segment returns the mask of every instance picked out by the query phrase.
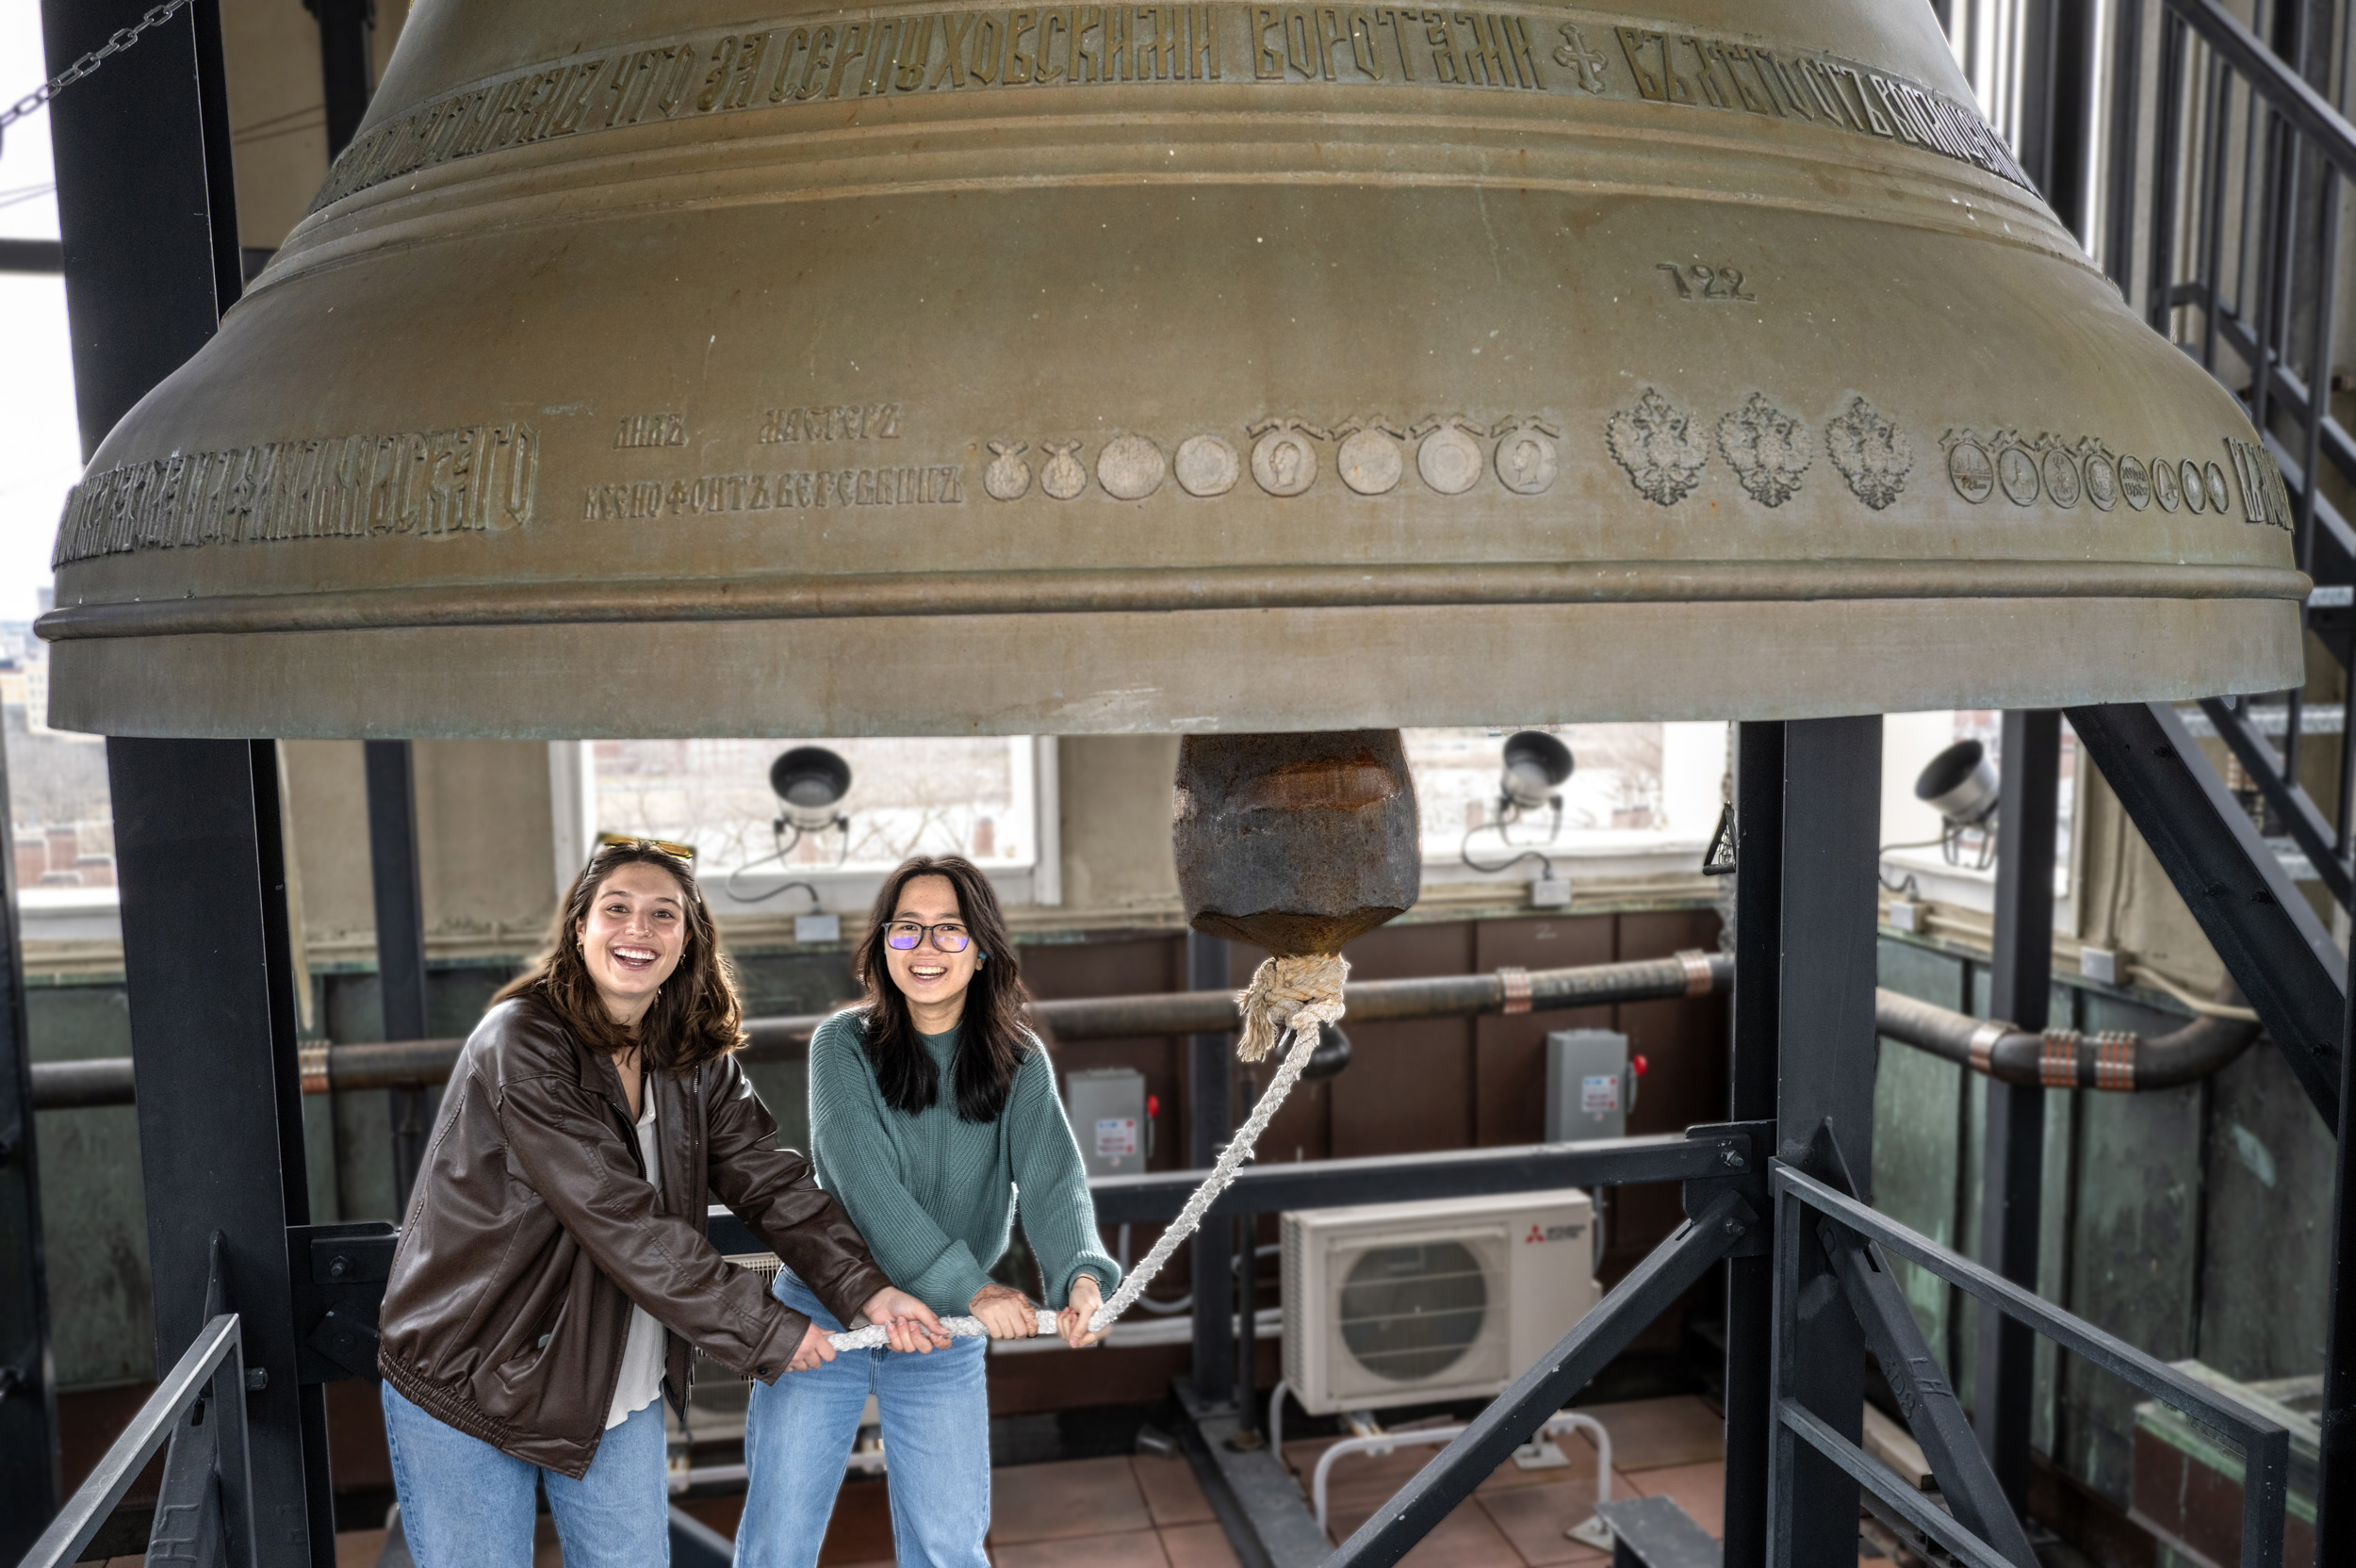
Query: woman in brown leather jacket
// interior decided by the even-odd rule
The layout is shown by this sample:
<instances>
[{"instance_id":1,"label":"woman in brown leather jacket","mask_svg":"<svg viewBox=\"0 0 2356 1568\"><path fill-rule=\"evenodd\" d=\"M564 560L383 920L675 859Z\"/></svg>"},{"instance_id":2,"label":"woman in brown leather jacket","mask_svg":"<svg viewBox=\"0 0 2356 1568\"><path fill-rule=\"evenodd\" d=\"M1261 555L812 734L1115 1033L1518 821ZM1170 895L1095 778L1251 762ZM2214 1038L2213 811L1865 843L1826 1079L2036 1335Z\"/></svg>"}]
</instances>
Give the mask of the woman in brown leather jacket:
<instances>
[{"instance_id":1,"label":"woman in brown leather jacket","mask_svg":"<svg viewBox=\"0 0 2356 1568\"><path fill-rule=\"evenodd\" d=\"M684 859L642 840L602 845L568 892L548 954L504 989L467 1042L448 1086L393 1264L381 1316L383 1400L403 1528L418 1568L530 1563L537 1485L545 1487L568 1568L641 1567L668 1558L663 1391L683 1413L691 1346L765 1383L834 1358L825 1331L772 1297L763 1279L726 1264L704 1236L707 1188L762 1237L840 1321L882 1325L894 1350L926 1350L949 1341L923 1302L892 1287L802 1154L777 1147L776 1126L731 1054L742 1042L740 1004L695 880Z\"/></svg>"}]
</instances>

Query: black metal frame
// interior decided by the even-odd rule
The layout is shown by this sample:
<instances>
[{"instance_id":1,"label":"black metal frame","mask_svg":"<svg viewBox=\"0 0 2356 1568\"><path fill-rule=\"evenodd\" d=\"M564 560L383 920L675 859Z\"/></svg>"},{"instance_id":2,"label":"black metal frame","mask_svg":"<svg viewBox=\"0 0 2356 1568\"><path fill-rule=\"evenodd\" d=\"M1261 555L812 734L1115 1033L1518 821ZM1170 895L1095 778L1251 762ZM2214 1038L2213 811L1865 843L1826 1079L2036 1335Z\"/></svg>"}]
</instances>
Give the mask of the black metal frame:
<instances>
[{"instance_id":1,"label":"black metal frame","mask_svg":"<svg viewBox=\"0 0 2356 1568\"><path fill-rule=\"evenodd\" d=\"M24 1556L21 1568L65 1568L79 1559L157 1449L170 1445L147 1553L148 1561L254 1568L259 1559L246 1410L249 1373L244 1364L242 1317L229 1307L221 1236L212 1237L205 1297L206 1316L201 1331L79 1488Z\"/></svg>"},{"instance_id":2,"label":"black metal frame","mask_svg":"<svg viewBox=\"0 0 2356 1568\"><path fill-rule=\"evenodd\" d=\"M2293 550L2317 585L2302 612L2306 627L2349 675L2338 715L2338 795L2327 814L2298 782L2308 717L2302 689L2281 693L2282 744L2272 744L2248 698L2204 701L2203 711L2341 909L2356 909L2356 530L2325 492L2326 467L2356 484L2356 437L2331 414L2330 358L2344 282L2338 255L2344 185L2356 180L2356 126L2348 118L2356 36L2343 7L2337 27L2314 25L2313 7L2279 0L2255 11L2263 38L2215 0L2158 0L2157 75L2147 101L2139 71L2147 41L2145 0L2119 0L2116 22L2104 266L2124 295L2240 398L2290 493ZM2121 709L2089 749L2284 1054L2319 1116L2337 1133L2348 1098L2343 1041L2356 1040L2355 982L2236 802L2163 710L2143 720ZM2343 1137L2334 1212L2334 1259L2318 1519L2320 1561L2356 1551L2356 1288L2342 1282L2356 1262L2356 1164ZM2141 288L2137 283L2138 204L2148 205ZM2147 146L2135 133L2148 101L2154 131Z\"/></svg>"},{"instance_id":3,"label":"black metal frame","mask_svg":"<svg viewBox=\"0 0 2356 1568\"><path fill-rule=\"evenodd\" d=\"M2298 736L2286 732L2284 750L2278 752L2260 727L2251 705L2245 700L2212 697L2201 701L2201 710L2256 787L2338 905L2349 906L2353 895L2351 874L2332 825L2292 776Z\"/></svg>"},{"instance_id":4,"label":"black metal frame","mask_svg":"<svg viewBox=\"0 0 2356 1568\"><path fill-rule=\"evenodd\" d=\"M1327 1560L1327 1568L1391 1568L1633 1339L1756 1227L1761 1216L1741 1192L1724 1189L1672 1236L1661 1243L1556 1345L1473 1420Z\"/></svg>"},{"instance_id":5,"label":"black metal frame","mask_svg":"<svg viewBox=\"0 0 2356 1568\"><path fill-rule=\"evenodd\" d=\"M1744 1144L1738 1135L1693 1128L1688 1135L1661 1135L1572 1143L1513 1146L1394 1156L1247 1165L1207 1210L1211 1217L1264 1214L1292 1209L1484 1195L1546 1188L1690 1180L1720 1173L1727 1154L1744 1155ZM1173 1217L1208 1171L1198 1169L1099 1177L1089 1183L1099 1223L1113 1224Z\"/></svg>"},{"instance_id":6,"label":"black metal frame","mask_svg":"<svg viewBox=\"0 0 2356 1568\"><path fill-rule=\"evenodd\" d=\"M1233 1407L1205 1401L1183 1380L1176 1390L1195 1427L1195 1456L1213 1503L1249 1568L1307 1568L1317 1560L1388 1568L1629 1341L1729 1250L1747 1248L1767 1200L1761 1174L1774 1147L1771 1122L1696 1126L1684 1135L1448 1153L1393 1160L1330 1160L1246 1169L1219 1208L1340 1207L1418 1198L1467 1196L1577 1184L1593 1187L1681 1179L1692 1222L1661 1245L1556 1347L1424 1468L1394 1502L1406 1503L1387 1524L1380 1516L1328 1560L1324 1541L1277 1457L1259 1446L1228 1443L1243 1427ZM1091 1180L1101 1220L1171 1217L1205 1171L1153 1178L1116 1177ZM724 1250L751 1235L723 1209L712 1210L710 1232Z\"/></svg>"},{"instance_id":7,"label":"black metal frame","mask_svg":"<svg viewBox=\"0 0 2356 1568\"><path fill-rule=\"evenodd\" d=\"M2147 39L2144 0L2121 0L2115 35L2108 209L2103 227L2105 270L2154 329L2179 342L2240 398L2288 486L2291 513L2296 560L2320 585L2306 620L2344 667L2356 663L2356 615L2348 610L2356 578L2356 533L2322 487L2325 466L2356 483L2356 438L2331 416L2327 390L2340 282L2337 252L2344 183L2356 179L2356 128L2345 116L2349 86L2349 40L2341 37L2336 63L2328 59L2331 28L2311 29L2305 4L2260 6L2264 39L2214 0L2159 0L2158 76L2147 100L2140 74ZM2343 908L2356 896L2351 792L2356 771L2356 680L2351 682L2339 712L2342 779L2332 826L2297 782L2307 706L2299 689L2279 694L2284 732L2280 749L2266 742L2245 704L2203 703L2254 784ZM2155 131L2148 146L2134 134L2148 103ZM2138 204L2148 197L2149 223L2138 237ZM2146 285L2136 288L2138 238Z\"/></svg>"},{"instance_id":8,"label":"black metal frame","mask_svg":"<svg viewBox=\"0 0 2356 1568\"><path fill-rule=\"evenodd\" d=\"M1232 1227L1200 1230L1188 1245L1194 1302L1191 1383L1195 1396L1208 1406L1222 1406L1232 1399L1237 1364L1237 1336L1229 1311L1235 1278ZM1231 1133L1232 1034L1223 1032L1188 1035L1186 1049L1187 1091L1186 1104L1189 1164L1207 1170ZM1189 930L1186 943L1188 989L1198 991L1229 988L1229 945L1226 939ZM1247 1338L1244 1348L1248 1354L1257 1343ZM1206 1310L1205 1303L1218 1302L1217 1311Z\"/></svg>"},{"instance_id":9,"label":"black metal frame","mask_svg":"<svg viewBox=\"0 0 2356 1568\"><path fill-rule=\"evenodd\" d=\"M2092 40L2094 0L2025 0L2022 24L2021 164L2064 224L2083 238L2088 221L2086 161L2092 131L2093 94L2089 61Z\"/></svg>"},{"instance_id":10,"label":"black metal frame","mask_svg":"<svg viewBox=\"0 0 2356 1568\"><path fill-rule=\"evenodd\" d=\"M2335 1146L2331 1258L2326 1322L2326 1357L2319 1426L2315 1530L2316 1562L2327 1563L2356 1560L2356 1138L2342 1137ZM2343 1122L2356 1106L2356 1052L2343 1052L2340 1102ZM2356 1038L2356 972L2350 974L2349 1037Z\"/></svg>"},{"instance_id":11,"label":"black metal frame","mask_svg":"<svg viewBox=\"0 0 2356 1568\"><path fill-rule=\"evenodd\" d=\"M2202 754L2173 708L2154 702L2070 709L2067 713L2081 745L2098 766L2327 1124L2336 1130L2346 978L2337 946Z\"/></svg>"},{"instance_id":12,"label":"black metal frame","mask_svg":"<svg viewBox=\"0 0 2356 1568\"><path fill-rule=\"evenodd\" d=\"M1778 1264L1808 1255L1810 1237L1831 1266L1841 1290L1957 1522L2013 1568L2038 1568L2020 1515L1941 1368L1877 1246L1837 1225L1805 1223L1778 1229ZM1853 1177L1828 1124L1811 1146L1810 1160L1833 1188L1853 1196ZM1808 1413L1807 1429L1830 1431L1813 1413ZM1795 1266L1778 1275L1786 1282L1796 1280ZM1818 1448L1824 1456L1841 1464L1840 1455ZM2025 1431L2020 1442L2023 1461L2027 1444Z\"/></svg>"},{"instance_id":13,"label":"black metal frame","mask_svg":"<svg viewBox=\"0 0 2356 1568\"><path fill-rule=\"evenodd\" d=\"M347 147L364 118L373 89L372 32L374 20L374 0L303 0L317 21L319 37L324 124L330 163Z\"/></svg>"},{"instance_id":14,"label":"black metal frame","mask_svg":"<svg viewBox=\"0 0 2356 1568\"><path fill-rule=\"evenodd\" d=\"M408 741L369 741L363 743L383 1037L388 1041L423 1039L429 1033L429 997L412 745ZM423 1153L430 1118L428 1090L417 1086L387 1089L395 1211L404 1215Z\"/></svg>"},{"instance_id":15,"label":"black metal frame","mask_svg":"<svg viewBox=\"0 0 2356 1568\"><path fill-rule=\"evenodd\" d=\"M2060 719L2056 710L2007 710L2003 717L2002 754L2004 791L1996 891L1989 1016L2036 1033L2046 1028L2050 1005ZM2000 1276L2035 1290L2040 1234L2046 1090L2041 1086L1988 1081L1983 1164L1983 1254ZM1980 1315L1975 1413L1982 1446L2013 1514L2026 1511L2035 1367L2033 1341L2026 1329L2000 1314Z\"/></svg>"},{"instance_id":16,"label":"black metal frame","mask_svg":"<svg viewBox=\"0 0 2356 1568\"><path fill-rule=\"evenodd\" d=\"M1819 1128L1831 1125L1866 1183L1870 1183L1873 1093L1878 1050L1873 1013L1877 954L1877 888L1881 717L1792 721L1785 726L1777 1009L1777 1135L1781 1159L1804 1159ZM1775 1330L1778 1366L1797 1349L1798 1377L1777 1385L1846 1438L1861 1439L1866 1350L1860 1327L1842 1306L1829 1260L1811 1250L1796 1256L1797 1282L1776 1267ZM1854 1568L1857 1546L1855 1488L1838 1468L1810 1452L1767 1473L1769 1560L1805 1568ZM1788 1320L1782 1309L1793 1302L1799 1315Z\"/></svg>"},{"instance_id":17,"label":"black metal frame","mask_svg":"<svg viewBox=\"0 0 2356 1568\"><path fill-rule=\"evenodd\" d=\"M287 939L277 769L272 742L114 739L106 743L121 882L121 913L134 1062L144 1093L137 1102L159 1373L172 1364L207 1321L203 1283L217 1232L229 1286L239 1300L245 1355L260 1376L249 1402L255 1514L272 1523L256 1546L260 1564L332 1568L334 1544L324 1404L319 1388L301 1380L288 1228L309 1221L291 958Z\"/></svg>"},{"instance_id":18,"label":"black metal frame","mask_svg":"<svg viewBox=\"0 0 2356 1568\"><path fill-rule=\"evenodd\" d=\"M1880 1214L1791 1164L1777 1161L1770 1171L1780 1291L1778 1328L1796 1313L1797 1266L1808 1232L1834 1232L1836 1249L1877 1247L1906 1258L2067 1349L2229 1438L2245 1456L2242 1568L2282 1568L2290 1437L2284 1428L2184 1376L2174 1368ZM1835 1465L1938 1544L1977 1568L2016 1568L2021 1562L1963 1527L1959 1517L1930 1507L1847 1437L1780 1392L1797 1373L1793 1341L1778 1340L1775 1449L1778 1477L1802 1449ZM1978 1453L1970 1449L1947 1471L1932 1466L1951 1505ZM1900 1300L1897 1311L1908 1326L1913 1321Z\"/></svg>"},{"instance_id":19,"label":"black metal frame","mask_svg":"<svg viewBox=\"0 0 2356 1568\"><path fill-rule=\"evenodd\" d=\"M62 1492L33 1092L13 854L0 859L0 1476L9 1477L10 1506L0 1518L0 1562L12 1561L27 1550L46 1519L57 1510ZM0 806L8 800L6 751L0 747Z\"/></svg>"},{"instance_id":20,"label":"black metal frame","mask_svg":"<svg viewBox=\"0 0 2356 1568\"><path fill-rule=\"evenodd\" d=\"M1763 1121L1775 1117L1777 1102L1781 892L1786 727L1782 723L1744 721L1735 728L1732 814L1737 877L1734 892L1735 987L1732 1001L1728 1115L1735 1121ZM1728 1563L1757 1565L1766 1555L1768 1439L1771 1422L1773 1279L1771 1256L1746 1250L1726 1262L1724 1390L1726 1466L1724 1499L1724 1556Z\"/></svg>"}]
</instances>

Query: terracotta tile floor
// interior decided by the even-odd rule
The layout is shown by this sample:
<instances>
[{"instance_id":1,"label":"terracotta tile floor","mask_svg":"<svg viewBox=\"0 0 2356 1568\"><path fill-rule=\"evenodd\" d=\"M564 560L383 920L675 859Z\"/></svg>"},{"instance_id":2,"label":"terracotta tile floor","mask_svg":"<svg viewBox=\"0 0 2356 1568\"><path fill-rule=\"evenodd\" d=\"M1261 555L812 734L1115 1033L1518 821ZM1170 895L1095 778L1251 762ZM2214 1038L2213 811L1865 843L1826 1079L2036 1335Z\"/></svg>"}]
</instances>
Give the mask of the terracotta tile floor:
<instances>
[{"instance_id":1,"label":"terracotta tile floor","mask_svg":"<svg viewBox=\"0 0 2356 1568\"><path fill-rule=\"evenodd\" d=\"M1139 1455L1000 1468L992 1473L992 1521L988 1545L997 1568L1236 1568L1236 1560L1186 1460Z\"/></svg>"},{"instance_id":2,"label":"terracotta tile floor","mask_svg":"<svg viewBox=\"0 0 2356 1568\"><path fill-rule=\"evenodd\" d=\"M988 1539L990 1556L998 1568L1237 1568L1236 1560L1185 1458L1115 1457L1000 1468L992 1473L992 1527ZM819 1558L822 1568L890 1568L892 1546L888 1481L847 1481L840 1494ZM708 1525L728 1534L734 1520L707 1504L694 1509Z\"/></svg>"},{"instance_id":3,"label":"terracotta tile floor","mask_svg":"<svg viewBox=\"0 0 2356 1568\"><path fill-rule=\"evenodd\" d=\"M997 1568L1237 1568L1237 1560L1186 1461L1137 1455L1011 1467L993 1471L990 1554ZM1403 1560L1403 1568L1601 1568L1609 1555L1567 1539L1564 1531L1592 1513L1597 1455L1580 1433L1559 1439L1569 1465L1524 1472L1508 1462ZM1585 1408L1613 1434L1613 1495L1671 1495L1713 1536L1721 1532L1722 1430L1718 1418L1696 1398L1668 1398ZM1329 1535L1338 1544L1425 1463L1435 1448L1420 1445L1383 1456L1349 1456L1337 1461L1329 1484ZM843 1487L820 1559L823 1568L889 1568L892 1552L888 1482L854 1479ZM374 1564L381 1530L338 1537L339 1568ZM1306 1491L1318 1457L1333 1439L1286 1443L1284 1457ZM734 1510L704 1505L694 1511L725 1532ZM551 1539L537 1556L542 1564L560 1562Z\"/></svg>"}]
</instances>

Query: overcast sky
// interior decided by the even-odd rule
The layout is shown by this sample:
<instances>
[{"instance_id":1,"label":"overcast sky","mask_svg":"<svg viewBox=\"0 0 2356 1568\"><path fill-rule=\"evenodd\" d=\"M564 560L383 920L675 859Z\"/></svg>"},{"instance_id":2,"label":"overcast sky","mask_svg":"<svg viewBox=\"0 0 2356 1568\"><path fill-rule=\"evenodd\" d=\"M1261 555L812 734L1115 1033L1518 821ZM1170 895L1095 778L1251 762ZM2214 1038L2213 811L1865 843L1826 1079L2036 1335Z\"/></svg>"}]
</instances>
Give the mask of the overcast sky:
<instances>
[{"instance_id":1,"label":"overcast sky","mask_svg":"<svg viewBox=\"0 0 2356 1568\"><path fill-rule=\"evenodd\" d=\"M55 275L0 274L0 620L26 620L36 612L36 589L50 582L48 561L63 496L81 469L61 279ZM0 143L0 237L56 238L58 235L48 114L44 108L9 126ZM0 104L12 103L40 85L44 75L38 5L32 0L0 0Z\"/></svg>"}]
</instances>

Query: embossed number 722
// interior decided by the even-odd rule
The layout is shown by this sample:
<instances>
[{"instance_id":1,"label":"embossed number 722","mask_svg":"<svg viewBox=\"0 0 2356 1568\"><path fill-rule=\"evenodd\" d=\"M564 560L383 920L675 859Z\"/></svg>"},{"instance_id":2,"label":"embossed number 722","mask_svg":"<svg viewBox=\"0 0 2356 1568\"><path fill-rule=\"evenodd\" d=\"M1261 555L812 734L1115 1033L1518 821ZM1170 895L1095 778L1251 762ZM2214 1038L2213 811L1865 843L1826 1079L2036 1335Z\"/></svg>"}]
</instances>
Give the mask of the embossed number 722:
<instances>
[{"instance_id":1,"label":"embossed number 722","mask_svg":"<svg viewBox=\"0 0 2356 1568\"><path fill-rule=\"evenodd\" d=\"M1681 300L1739 301L1756 302L1756 295L1744 291L1745 276L1742 270L1730 266L1717 267L1696 264L1688 267L1666 261L1656 264L1656 270L1669 272Z\"/></svg>"}]
</instances>

